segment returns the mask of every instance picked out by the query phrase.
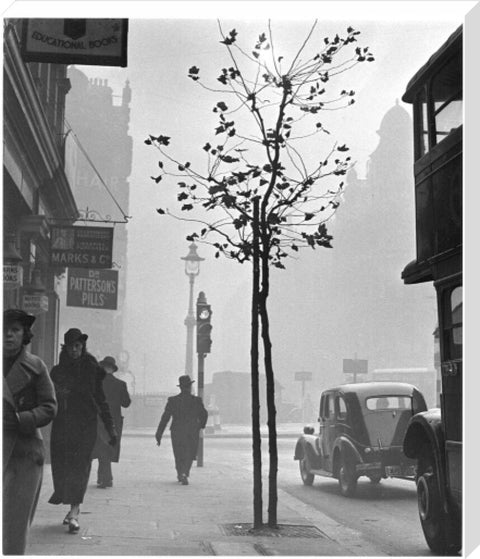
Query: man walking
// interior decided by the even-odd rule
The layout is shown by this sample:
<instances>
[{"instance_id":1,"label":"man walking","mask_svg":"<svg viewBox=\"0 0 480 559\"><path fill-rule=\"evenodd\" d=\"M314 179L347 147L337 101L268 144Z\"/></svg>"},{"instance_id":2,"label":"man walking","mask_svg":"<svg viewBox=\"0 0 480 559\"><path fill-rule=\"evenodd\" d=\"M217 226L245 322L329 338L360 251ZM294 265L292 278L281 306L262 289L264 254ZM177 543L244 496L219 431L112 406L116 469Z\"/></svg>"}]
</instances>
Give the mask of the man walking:
<instances>
[{"instance_id":1,"label":"man walking","mask_svg":"<svg viewBox=\"0 0 480 559\"><path fill-rule=\"evenodd\" d=\"M114 374L118 369L115 359L110 356L106 356L99 364L107 373L103 381L103 388L108 405L110 409L117 434L117 442L113 447L108 444L109 437L103 424L100 420L97 424L97 438L92 455L92 460L98 457L97 487L102 489L113 486L112 466L111 462L119 462L120 446L123 424L122 407L126 408L132 403L129 395L126 382L116 378Z\"/></svg>"},{"instance_id":2,"label":"man walking","mask_svg":"<svg viewBox=\"0 0 480 559\"><path fill-rule=\"evenodd\" d=\"M188 485L188 479L192 462L196 458L198 446L200 429L204 428L207 422L208 414L200 397L195 396L190 393L194 382L188 375L181 375L179 379L180 394L169 398L157 429L155 436L158 446L160 446L162 435L171 417L172 419L170 430L178 481L184 485Z\"/></svg>"}]
</instances>

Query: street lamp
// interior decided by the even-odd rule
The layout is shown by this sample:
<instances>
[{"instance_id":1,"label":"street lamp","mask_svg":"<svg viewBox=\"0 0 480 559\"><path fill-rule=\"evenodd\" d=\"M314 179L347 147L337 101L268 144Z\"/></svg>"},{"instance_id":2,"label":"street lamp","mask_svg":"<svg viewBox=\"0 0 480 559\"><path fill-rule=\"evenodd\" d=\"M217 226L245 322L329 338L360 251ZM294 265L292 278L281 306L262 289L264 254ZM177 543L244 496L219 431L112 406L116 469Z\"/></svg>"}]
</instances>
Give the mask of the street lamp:
<instances>
[{"instance_id":1,"label":"street lamp","mask_svg":"<svg viewBox=\"0 0 480 559\"><path fill-rule=\"evenodd\" d=\"M200 262L206 259L197 256L197 245L192 242L189 247L189 253L184 257L180 258L185 261L185 273L189 278L190 291L189 292L189 300L188 313L185 319L184 323L187 329L186 353L185 374L192 376L193 370L193 333L196 322L196 318L193 311L193 294L195 277L200 273Z\"/></svg>"}]
</instances>

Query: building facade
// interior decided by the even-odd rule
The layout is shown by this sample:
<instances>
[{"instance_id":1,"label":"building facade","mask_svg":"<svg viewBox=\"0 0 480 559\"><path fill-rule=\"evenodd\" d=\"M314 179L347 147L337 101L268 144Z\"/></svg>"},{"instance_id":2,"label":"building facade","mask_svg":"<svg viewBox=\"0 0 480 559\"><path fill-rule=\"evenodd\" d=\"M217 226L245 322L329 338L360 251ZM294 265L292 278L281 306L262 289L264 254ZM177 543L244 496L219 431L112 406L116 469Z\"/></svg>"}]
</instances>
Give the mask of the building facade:
<instances>
[{"instance_id":1,"label":"building facade","mask_svg":"<svg viewBox=\"0 0 480 559\"><path fill-rule=\"evenodd\" d=\"M37 354L51 367L56 361L59 332L60 297L58 292L59 278L66 270L49 265L49 241L51 224L59 220L65 223L73 223L78 213L76 202L65 170L65 139L64 118L65 100L70 89L66 65L46 63L25 63L22 58L20 41L22 20L4 20L4 96L3 119L4 123L3 168L3 214L4 308L23 308L37 316L33 329L32 351Z\"/></svg>"}]
</instances>

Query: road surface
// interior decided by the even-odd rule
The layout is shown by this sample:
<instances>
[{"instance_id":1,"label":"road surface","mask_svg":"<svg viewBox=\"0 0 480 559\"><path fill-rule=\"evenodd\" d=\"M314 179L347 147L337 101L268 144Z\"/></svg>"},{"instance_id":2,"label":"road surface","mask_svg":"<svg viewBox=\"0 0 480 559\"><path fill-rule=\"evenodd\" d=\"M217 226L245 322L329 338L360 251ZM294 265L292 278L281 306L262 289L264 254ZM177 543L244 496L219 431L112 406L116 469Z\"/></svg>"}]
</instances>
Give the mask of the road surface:
<instances>
[{"instance_id":1,"label":"road surface","mask_svg":"<svg viewBox=\"0 0 480 559\"><path fill-rule=\"evenodd\" d=\"M278 488L347 527L360 533L363 538L375 544L385 555L396 556L427 556L432 555L425 542L418 516L415 484L411 481L392 479L382 480L379 485L374 485L366 478L359 478L356 496L352 499L339 495L338 480L315 476L313 487L304 486L299 475L298 462L293 460L296 439L278 439L279 463ZM250 439L221 439L205 438L204 467L208 468L209 461L221 462L227 467L233 459L237 464L242 463L245 470L252 471L251 444ZM267 498L268 446L264 438L262 443L264 482L264 502Z\"/></svg>"}]
</instances>

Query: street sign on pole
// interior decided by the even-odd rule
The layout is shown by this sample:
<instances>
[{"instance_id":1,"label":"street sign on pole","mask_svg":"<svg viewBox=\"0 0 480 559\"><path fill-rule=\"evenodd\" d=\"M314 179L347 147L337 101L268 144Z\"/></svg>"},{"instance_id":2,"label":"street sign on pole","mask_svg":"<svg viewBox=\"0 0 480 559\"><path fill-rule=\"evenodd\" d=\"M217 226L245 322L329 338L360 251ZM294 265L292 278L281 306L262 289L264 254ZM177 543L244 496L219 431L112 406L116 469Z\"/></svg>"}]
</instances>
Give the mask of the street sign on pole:
<instances>
[{"instance_id":1,"label":"street sign on pole","mask_svg":"<svg viewBox=\"0 0 480 559\"><path fill-rule=\"evenodd\" d=\"M357 375L361 374L365 375L368 374L368 360L354 358L356 359L343 359L343 374L353 374L353 382L355 383L357 379Z\"/></svg>"}]
</instances>

